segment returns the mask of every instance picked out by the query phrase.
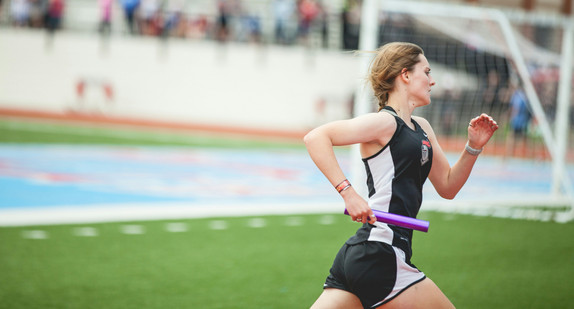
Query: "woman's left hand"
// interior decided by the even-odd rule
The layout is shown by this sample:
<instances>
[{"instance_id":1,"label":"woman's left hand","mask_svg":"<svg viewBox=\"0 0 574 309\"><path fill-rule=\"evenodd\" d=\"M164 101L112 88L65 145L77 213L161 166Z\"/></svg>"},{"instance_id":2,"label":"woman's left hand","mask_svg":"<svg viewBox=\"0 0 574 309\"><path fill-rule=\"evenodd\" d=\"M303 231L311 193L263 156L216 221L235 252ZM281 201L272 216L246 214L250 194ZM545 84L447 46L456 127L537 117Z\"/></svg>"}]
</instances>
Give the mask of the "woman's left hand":
<instances>
[{"instance_id":1,"label":"woman's left hand","mask_svg":"<svg viewBox=\"0 0 574 309\"><path fill-rule=\"evenodd\" d=\"M469 124L468 130L468 134L469 146L476 149L480 149L484 147L484 146L492 136L497 129L498 129L498 125L495 120L491 117L484 113L472 119Z\"/></svg>"}]
</instances>

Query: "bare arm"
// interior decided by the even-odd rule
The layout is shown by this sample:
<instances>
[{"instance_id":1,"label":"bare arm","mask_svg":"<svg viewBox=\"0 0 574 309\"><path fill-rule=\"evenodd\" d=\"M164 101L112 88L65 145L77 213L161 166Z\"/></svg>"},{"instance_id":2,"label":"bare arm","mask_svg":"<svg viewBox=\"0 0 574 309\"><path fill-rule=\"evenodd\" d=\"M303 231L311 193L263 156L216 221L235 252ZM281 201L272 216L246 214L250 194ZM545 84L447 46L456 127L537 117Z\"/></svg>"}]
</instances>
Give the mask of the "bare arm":
<instances>
[{"instance_id":1,"label":"bare arm","mask_svg":"<svg viewBox=\"0 0 574 309\"><path fill-rule=\"evenodd\" d=\"M430 125L426 120L417 117L417 119L428 135L433 147L433 164L429 176L431 182L440 196L447 199L453 199L461 189L467 180L476 161L478 156L472 155L464 149L457 162L451 167L442 149L439 144L433 131ZM469 146L475 149L482 149L486 144L498 128L497 124L489 115L484 114L472 119L469 125L468 132L468 140Z\"/></svg>"},{"instance_id":2,"label":"bare arm","mask_svg":"<svg viewBox=\"0 0 574 309\"><path fill-rule=\"evenodd\" d=\"M379 148L386 144L396 129L396 123L392 116L385 113L374 113L365 115L352 119L335 121L321 126L311 131L304 137L304 141L311 158L320 170L334 187L346 179L346 178L336 158L333 147L361 143L365 145ZM341 192L346 207L353 220L359 219L364 223L368 221L373 224L377 219L371 217L372 211L365 200L351 187Z\"/></svg>"}]
</instances>

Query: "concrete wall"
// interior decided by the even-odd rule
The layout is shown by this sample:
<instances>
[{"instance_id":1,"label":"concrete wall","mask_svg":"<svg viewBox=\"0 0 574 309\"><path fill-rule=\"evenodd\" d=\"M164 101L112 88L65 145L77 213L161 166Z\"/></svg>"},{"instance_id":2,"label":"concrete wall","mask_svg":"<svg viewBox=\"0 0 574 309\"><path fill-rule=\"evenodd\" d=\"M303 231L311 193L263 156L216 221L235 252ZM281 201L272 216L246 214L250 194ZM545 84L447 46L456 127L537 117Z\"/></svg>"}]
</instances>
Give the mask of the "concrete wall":
<instances>
[{"instance_id":1,"label":"concrete wall","mask_svg":"<svg viewBox=\"0 0 574 309\"><path fill-rule=\"evenodd\" d=\"M43 31L15 29L0 29L0 107L56 112L80 111L86 113L102 113L111 116L179 122L215 124L285 130L304 130L326 120L346 117L348 99L362 79L358 69L358 58L344 52L316 50L312 51L299 47L265 47L243 44L221 45L217 43L186 40L169 40L166 45L155 38L112 36L107 43L95 34L60 32L51 41ZM327 101L326 115L319 117L315 111L317 102L322 99ZM77 84L82 79L88 81L84 98L79 98L76 91ZM113 88L114 97L109 101L100 87L107 83Z\"/></svg>"}]
</instances>

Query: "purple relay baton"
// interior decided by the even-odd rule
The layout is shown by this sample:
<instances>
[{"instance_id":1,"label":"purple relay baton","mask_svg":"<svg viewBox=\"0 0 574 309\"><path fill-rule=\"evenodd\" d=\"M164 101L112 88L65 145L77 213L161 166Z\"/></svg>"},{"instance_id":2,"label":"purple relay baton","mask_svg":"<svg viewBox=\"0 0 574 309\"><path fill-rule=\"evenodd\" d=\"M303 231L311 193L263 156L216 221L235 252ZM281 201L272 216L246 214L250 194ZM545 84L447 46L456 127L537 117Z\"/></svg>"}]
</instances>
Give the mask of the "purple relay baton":
<instances>
[{"instance_id":1,"label":"purple relay baton","mask_svg":"<svg viewBox=\"0 0 574 309\"><path fill-rule=\"evenodd\" d=\"M390 213L377 210L372 210L377 219L377 221L398 226L420 231L424 232L428 232L429 227L430 223L427 221L422 220L404 216ZM346 208L344 214L349 215L348 210L347 212Z\"/></svg>"}]
</instances>

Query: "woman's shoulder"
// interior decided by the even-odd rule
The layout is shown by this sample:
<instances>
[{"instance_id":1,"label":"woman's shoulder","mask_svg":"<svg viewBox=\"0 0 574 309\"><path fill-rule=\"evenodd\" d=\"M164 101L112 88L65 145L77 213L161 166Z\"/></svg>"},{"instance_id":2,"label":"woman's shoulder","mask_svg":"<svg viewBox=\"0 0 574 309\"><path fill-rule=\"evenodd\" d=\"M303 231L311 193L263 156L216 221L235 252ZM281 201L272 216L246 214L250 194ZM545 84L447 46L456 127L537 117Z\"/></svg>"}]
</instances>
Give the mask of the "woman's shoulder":
<instances>
[{"instance_id":1,"label":"woman's shoulder","mask_svg":"<svg viewBox=\"0 0 574 309\"><path fill-rule=\"evenodd\" d=\"M412 116L412 119L419 124L419 125L423 130L426 133L433 136L434 138L434 132L431 125L425 118L418 116Z\"/></svg>"},{"instance_id":2,"label":"woman's shoulder","mask_svg":"<svg viewBox=\"0 0 574 309\"><path fill-rule=\"evenodd\" d=\"M386 139L394 134L397 127L397 122L391 114L379 112L372 112L353 118L353 131L357 134L363 135L364 139L362 142L374 141L379 142L381 138Z\"/></svg>"},{"instance_id":3,"label":"woman's shoulder","mask_svg":"<svg viewBox=\"0 0 574 309\"><path fill-rule=\"evenodd\" d=\"M363 116L364 121L361 121L363 127L361 133L363 139L361 142L361 154L363 158L368 158L380 151L384 146L388 144L397 131L398 124L394 116L385 112L379 112L377 113L370 113Z\"/></svg>"},{"instance_id":4,"label":"woman's shoulder","mask_svg":"<svg viewBox=\"0 0 574 309\"><path fill-rule=\"evenodd\" d=\"M394 122L394 116L389 113L381 111L377 112L373 112L367 113L356 117L354 118L359 119L362 121L367 121L380 122L385 123Z\"/></svg>"},{"instance_id":5,"label":"woman's shoulder","mask_svg":"<svg viewBox=\"0 0 574 309\"><path fill-rule=\"evenodd\" d=\"M429 122L424 118L420 116L414 116L413 114L412 119L420 125L423 129L430 128L431 126Z\"/></svg>"},{"instance_id":6,"label":"woman's shoulder","mask_svg":"<svg viewBox=\"0 0 574 309\"><path fill-rule=\"evenodd\" d=\"M366 115L371 122L372 120L374 124L375 122L379 127L384 128L396 128L397 124L395 117L390 113L382 111L378 111L380 112L375 112L367 114Z\"/></svg>"}]
</instances>

